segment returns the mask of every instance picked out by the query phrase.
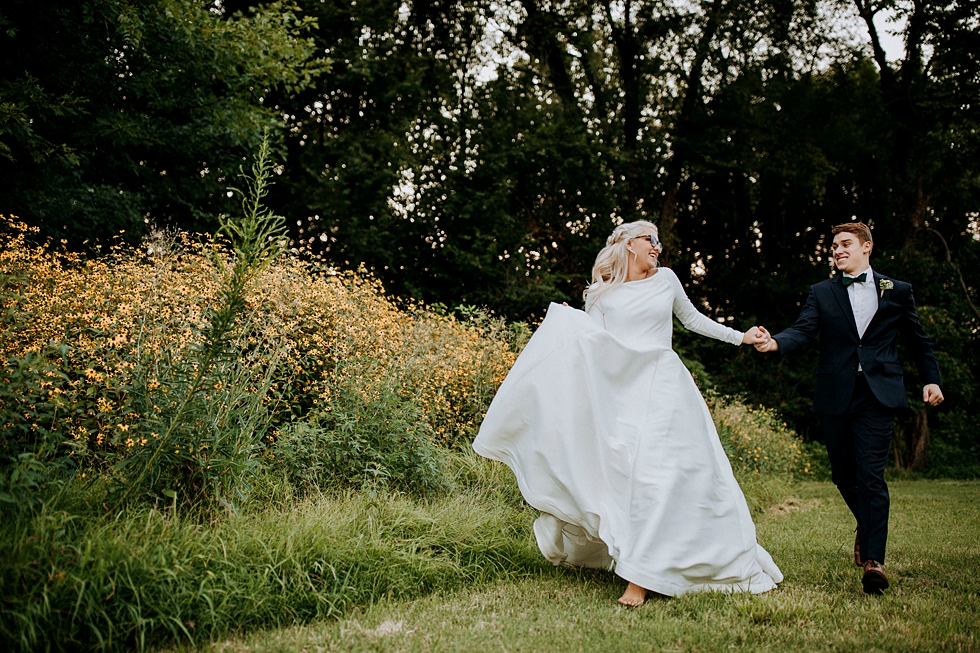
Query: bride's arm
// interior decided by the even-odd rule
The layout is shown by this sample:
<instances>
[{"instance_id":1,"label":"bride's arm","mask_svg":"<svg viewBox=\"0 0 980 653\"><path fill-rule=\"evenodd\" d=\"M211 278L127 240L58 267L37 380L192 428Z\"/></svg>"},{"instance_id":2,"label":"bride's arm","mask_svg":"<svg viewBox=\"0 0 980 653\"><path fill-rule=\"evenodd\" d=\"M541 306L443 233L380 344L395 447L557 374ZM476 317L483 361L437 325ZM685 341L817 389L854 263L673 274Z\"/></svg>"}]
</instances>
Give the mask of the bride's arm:
<instances>
[{"instance_id":1,"label":"bride's arm","mask_svg":"<svg viewBox=\"0 0 980 653\"><path fill-rule=\"evenodd\" d=\"M674 290L673 307L673 312L684 326L695 333L727 342L734 345L739 345L743 343L743 333L719 323L700 313L689 299L675 274L665 267L659 273L668 272Z\"/></svg>"}]
</instances>

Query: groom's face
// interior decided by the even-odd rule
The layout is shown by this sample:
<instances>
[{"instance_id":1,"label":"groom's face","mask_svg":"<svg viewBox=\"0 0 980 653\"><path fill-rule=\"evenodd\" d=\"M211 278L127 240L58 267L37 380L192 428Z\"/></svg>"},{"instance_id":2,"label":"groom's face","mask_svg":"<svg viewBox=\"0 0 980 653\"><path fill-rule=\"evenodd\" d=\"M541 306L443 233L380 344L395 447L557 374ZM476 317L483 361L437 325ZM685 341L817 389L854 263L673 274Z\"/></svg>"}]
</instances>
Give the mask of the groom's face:
<instances>
[{"instance_id":1,"label":"groom's face","mask_svg":"<svg viewBox=\"0 0 980 653\"><path fill-rule=\"evenodd\" d=\"M842 272L850 274L858 274L868 268L870 254L873 246L870 241L862 242L858 235L848 232L841 232L834 237L832 251L837 268Z\"/></svg>"}]
</instances>

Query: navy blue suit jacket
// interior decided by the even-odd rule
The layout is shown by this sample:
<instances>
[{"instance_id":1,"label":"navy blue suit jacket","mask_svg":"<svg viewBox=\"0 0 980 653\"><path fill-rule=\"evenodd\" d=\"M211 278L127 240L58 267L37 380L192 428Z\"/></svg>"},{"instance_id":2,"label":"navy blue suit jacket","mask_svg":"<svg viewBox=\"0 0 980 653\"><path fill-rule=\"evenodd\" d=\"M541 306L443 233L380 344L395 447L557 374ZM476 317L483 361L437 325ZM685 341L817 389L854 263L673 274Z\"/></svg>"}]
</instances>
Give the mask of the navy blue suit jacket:
<instances>
[{"instance_id":1,"label":"navy blue suit jacket","mask_svg":"<svg viewBox=\"0 0 980 653\"><path fill-rule=\"evenodd\" d=\"M813 408L814 412L831 415L841 414L846 411L852 395L859 362L870 387L876 398L886 407L896 409L908 407L902 370L897 351L897 337L901 334L925 384L941 384L940 372L933 350L933 345L919 322L910 284L874 273L875 288L879 298L877 310L863 337L859 337L848 294L839 275L811 286L807 300L795 324L790 328L773 336L783 354L789 354L814 340L820 333L820 356L816 371L816 384ZM880 290L882 280L891 281L893 288Z\"/></svg>"}]
</instances>

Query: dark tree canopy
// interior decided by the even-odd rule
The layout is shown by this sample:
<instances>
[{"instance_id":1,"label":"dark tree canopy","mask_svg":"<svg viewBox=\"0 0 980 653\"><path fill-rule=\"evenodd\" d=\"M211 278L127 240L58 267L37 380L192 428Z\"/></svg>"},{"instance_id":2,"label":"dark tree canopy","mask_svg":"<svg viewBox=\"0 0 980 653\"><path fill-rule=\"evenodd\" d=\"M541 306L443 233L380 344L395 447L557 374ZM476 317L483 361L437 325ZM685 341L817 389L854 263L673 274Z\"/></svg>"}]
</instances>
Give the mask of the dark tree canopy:
<instances>
[{"instance_id":1,"label":"dark tree canopy","mask_svg":"<svg viewBox=\"0 0 980 653\"><path fill-rule=\"evenodd\" d=\"M307 35L316 23L278 2L246 15L221 17L196 0L57 0L41 5L20 0L9 0L0 9L0 189L4 212L19 214L49 232L76 241L123 231L142 232L145 221L171 223L188 228L212 228L216 214L228 209L225 196L226 178L235 175L245 156L256 148L264 130L281 124L276 110L263 104L263 96L275 89L298 91L324 70Z\"/></svg>"}]
</instances>

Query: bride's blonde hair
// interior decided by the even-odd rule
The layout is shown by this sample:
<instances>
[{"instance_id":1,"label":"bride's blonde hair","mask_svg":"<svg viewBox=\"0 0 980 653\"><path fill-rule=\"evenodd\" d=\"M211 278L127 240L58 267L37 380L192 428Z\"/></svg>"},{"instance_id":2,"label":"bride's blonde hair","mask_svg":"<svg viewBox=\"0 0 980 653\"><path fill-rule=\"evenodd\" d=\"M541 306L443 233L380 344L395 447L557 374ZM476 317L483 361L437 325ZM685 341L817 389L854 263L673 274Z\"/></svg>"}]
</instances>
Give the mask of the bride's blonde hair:
<instances>
[{"instance_id":1,"label":"bride's blonde hair","mask_svg":"<svg viewBox=\"0 0 980 653\"><path fill-rule=\"evenodd\" d=\"M586 311L595 302L602 293L625 282L628 274L630 252L628 248L629 241L640 235L644 230L652 229L656 236L658 232L656 225L648 221L640 220L622 224L616 227L606 241L606 246L598 253L593 267L591 284L587 287L583 294L586 304Z\"/></svg>"}]
</instances>

